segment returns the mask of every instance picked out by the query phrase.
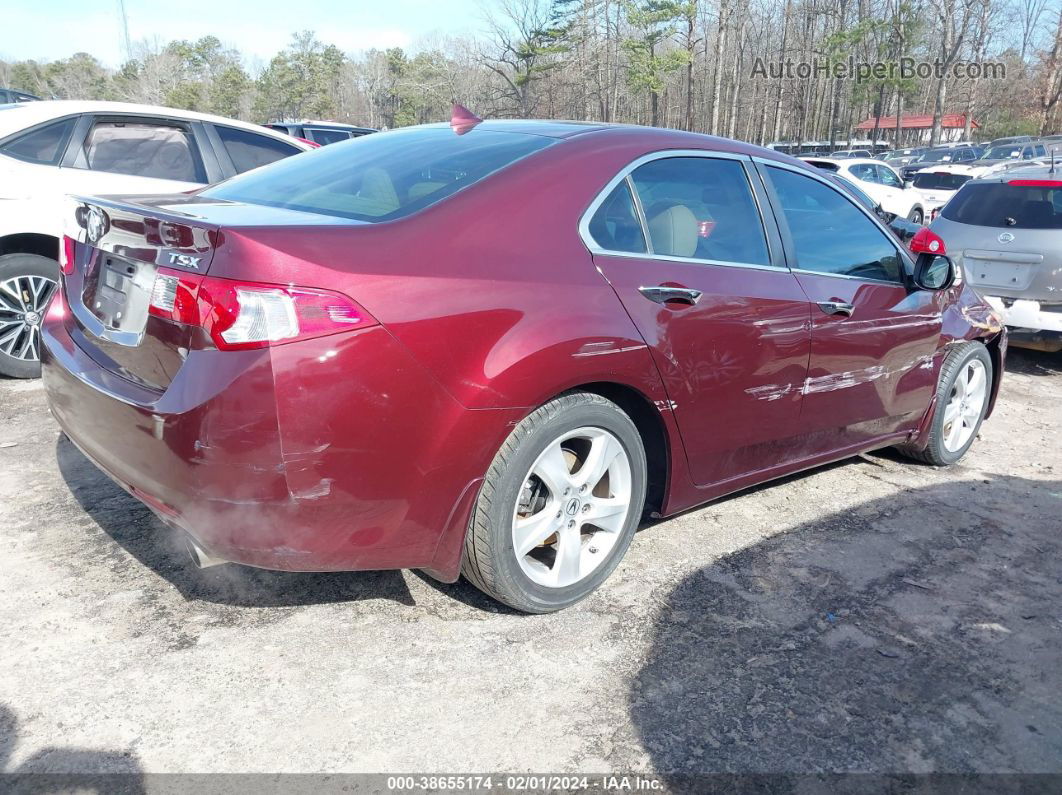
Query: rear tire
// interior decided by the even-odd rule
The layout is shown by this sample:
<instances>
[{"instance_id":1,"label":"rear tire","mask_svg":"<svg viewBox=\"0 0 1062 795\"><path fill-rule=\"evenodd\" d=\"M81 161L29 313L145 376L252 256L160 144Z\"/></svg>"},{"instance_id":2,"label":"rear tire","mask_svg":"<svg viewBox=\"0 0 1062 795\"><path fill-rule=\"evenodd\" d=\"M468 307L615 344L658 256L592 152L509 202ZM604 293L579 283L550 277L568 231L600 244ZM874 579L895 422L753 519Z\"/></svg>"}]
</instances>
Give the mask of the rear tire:
<instances>
[{"instance_id":1,"label":"rear tire","mask_svg":"<svg viewBox=\"0 0 1062 795\"><path fill-rule=\"evenodd\" d=\"M40 255L23 253L0 256L0 375L17 378L36 378L40 376L40 325L47 303L57 286L59 277L57 261Z\"/></svg>"},{"instance_id":2,"label":"rear tire","mask_svg":"<svg viewBox=\"0 0 1062 795\"><path fill-rule=\"evenodd\" d=\"M565 393L534 411L514 428L494 459L486 475L468 528L462 560L462 573L474 586L506 605L528 613L545 613L563 609L586 597L604 582L625 555L643 512L648 469L641 436L629 416L611 401L590 392Z\"/></svg>"},{"instance_id":3,"label":"rear tire","mask_svg":"<svg viewBox=\"0 0 1062 795\"><path fill-rule=\"evenodd\" d=\"M983 343L969 342L952 350L942 366L936 394L936 403L929 430L929 442L923 451L907 445L901 445L896 448L906 456L935 466L946 466L956 463L964 456L976 438L990 400L993 372L991 356Z\"/></svg>"}]
</instances>

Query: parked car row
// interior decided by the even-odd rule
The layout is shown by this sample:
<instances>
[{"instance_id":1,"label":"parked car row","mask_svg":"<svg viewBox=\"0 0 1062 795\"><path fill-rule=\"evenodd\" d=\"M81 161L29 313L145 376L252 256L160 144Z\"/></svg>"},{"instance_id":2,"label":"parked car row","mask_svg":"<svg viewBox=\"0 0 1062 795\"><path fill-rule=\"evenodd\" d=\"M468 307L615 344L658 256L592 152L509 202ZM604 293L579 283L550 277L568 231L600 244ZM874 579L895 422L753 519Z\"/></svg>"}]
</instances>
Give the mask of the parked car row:
<instances>
[{"instance_id":1,"label":"parked car row","mask_svg":"<svg viewBox=\"0 0 1062 795\"><path fill-rule=\"evenodd\" d=\"M619 565L644 515L667 516L736 490L858 452L889 446L937 466L956 462L970 448L998 393L1006 348L1006 329L957 268L939 236L921 227L906 246L888 228L877 205L838 176L766 149L691 133L646 128L539 121L482 122L463 112L453 122L375 134L308 152L194 191L122 198L80 194L68 214L59 282L40 324L46 397L62 429L87 456L182 535L197 566L235 563L297 572L417 567L446 582L463 575L489 595L524 612L547 612L569 606L598 588Z\"/></svg>"}]
</instances>

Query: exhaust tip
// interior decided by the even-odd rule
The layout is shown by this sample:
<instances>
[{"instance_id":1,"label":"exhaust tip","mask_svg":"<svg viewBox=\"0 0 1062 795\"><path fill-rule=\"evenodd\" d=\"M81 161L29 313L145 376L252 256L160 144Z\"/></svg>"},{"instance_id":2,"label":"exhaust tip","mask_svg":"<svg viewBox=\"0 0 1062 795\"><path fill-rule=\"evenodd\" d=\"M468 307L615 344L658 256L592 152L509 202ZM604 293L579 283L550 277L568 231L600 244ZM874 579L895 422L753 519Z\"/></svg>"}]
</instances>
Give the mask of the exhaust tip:
<instances>
[{"instance_id":1,"label":"exhaust tip","mask_svg":"<svg viewBox=\"0 0 1062 795\"><path fill-rule=\"evenodd\" d=\"M184 536L184 541L185 547L194 566L198 569L203 569L227 563L227 561L221 558L215 557L206 552L187 532Z\"/></svg>"}]
</instances>

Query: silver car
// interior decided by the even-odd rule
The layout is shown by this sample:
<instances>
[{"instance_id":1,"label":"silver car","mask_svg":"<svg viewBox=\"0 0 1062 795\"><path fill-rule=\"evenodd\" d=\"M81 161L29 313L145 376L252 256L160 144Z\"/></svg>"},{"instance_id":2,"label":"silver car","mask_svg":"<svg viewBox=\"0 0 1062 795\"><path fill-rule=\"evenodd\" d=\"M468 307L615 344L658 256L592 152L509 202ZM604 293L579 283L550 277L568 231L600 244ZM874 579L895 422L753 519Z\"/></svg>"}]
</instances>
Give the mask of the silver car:
<instances>
[{"instance_id":1,"label":"silver car","mask_svg":"<svg viewBox=\"0 0 1062 795\"><path fill-rule=\"evenodd\" d=\"M1050 351L1062 351L1062 166L1024 168L966 182L943 208L930 228L944 241L949 256L962 267L962 272L976 291L1002 315L1011 331L1010 343Z\"/></svg>"}]
</instances>

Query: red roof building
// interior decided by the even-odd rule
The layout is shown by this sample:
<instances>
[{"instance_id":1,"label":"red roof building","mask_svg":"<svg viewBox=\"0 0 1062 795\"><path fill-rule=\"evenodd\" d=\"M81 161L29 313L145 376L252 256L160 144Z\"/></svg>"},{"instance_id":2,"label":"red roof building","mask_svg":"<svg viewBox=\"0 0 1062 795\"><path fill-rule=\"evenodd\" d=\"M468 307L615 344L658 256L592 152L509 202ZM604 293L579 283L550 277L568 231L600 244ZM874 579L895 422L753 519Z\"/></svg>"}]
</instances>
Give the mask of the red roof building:
<instances>
[{"instance_id":1,"label":"red roof building","mask_svg":"<svg viewBox=\"0 0 1062 795\"><path fill-rule=\"evenodd\" d=\"M904 138L929 142L933 124L933 117L930 113L924 115L903 115L900 120L901 130L909 132ZM954 141L961 140L966 122L966 115L959 113L947 113L942 115L941 122L942 131L941 141ZM880 131L887 132L896 128L896 116L887 116L877 118L877 126ZM859 123L855 129L859 131L872 131L875 126L875 119L871 117ZM980 124L971 118L971 130L980 129Z\"/></svg>"}]
</instances>

